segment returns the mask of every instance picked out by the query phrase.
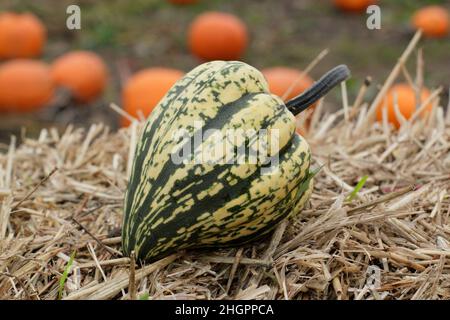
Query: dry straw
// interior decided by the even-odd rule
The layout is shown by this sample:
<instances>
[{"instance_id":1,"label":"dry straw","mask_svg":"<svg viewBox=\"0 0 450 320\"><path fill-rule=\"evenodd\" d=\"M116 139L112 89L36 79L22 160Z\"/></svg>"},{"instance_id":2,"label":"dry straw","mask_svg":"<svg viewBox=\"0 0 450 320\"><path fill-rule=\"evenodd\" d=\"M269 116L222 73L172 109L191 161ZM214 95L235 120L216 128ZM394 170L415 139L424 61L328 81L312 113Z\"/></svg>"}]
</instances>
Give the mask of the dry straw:
<instances>
[{"instance_id":1,"label":"dry straw","mask_svg":"<svg viewBox=\"0 0 450 320\"><path fill-rule=\"evenodd\" d=\"M130 158L136 139L139 123L111 134L102 124L92 126L87 132L69 126L62 134L54 129L43 130L37 139L25 139L18 147L13 138L8 150L0 155L0 299L57 299L61 284L64 299L274 299L450 299L450 201L449 197L450 161L450 123L445 121L443 109L439 108L426 120L418 118L395 131L386 124L372 123L373 107L364 100L368 80L354 101L344 96L346 108L333 114L318 115L324 108L319 107L314 115L308 137L313 153L315 167L325 165L315 180L314 193L307 208L288 223L283 223L264 241L240 248L181 252L145 266L135 265L120 253L120 232L123 194L126 187ZM404 68L405 59L401 59L386 83L391 84ZM348 197L363 176L367 176L367 181L351 202ZM408 48L408 56L418 40L417 36ZM69 268L68 262L73 251L76 257ZM68 275L67 281L60 281L65 271Z\"/></svg>"}]
</instances>

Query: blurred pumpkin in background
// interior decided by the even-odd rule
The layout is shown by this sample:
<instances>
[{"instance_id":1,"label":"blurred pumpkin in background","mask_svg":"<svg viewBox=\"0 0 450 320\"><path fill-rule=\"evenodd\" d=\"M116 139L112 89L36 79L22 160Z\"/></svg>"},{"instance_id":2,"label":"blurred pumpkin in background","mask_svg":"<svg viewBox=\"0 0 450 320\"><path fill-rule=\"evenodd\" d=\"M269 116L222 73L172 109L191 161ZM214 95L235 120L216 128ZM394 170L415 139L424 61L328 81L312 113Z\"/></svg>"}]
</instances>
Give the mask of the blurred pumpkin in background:
<instances>
[{"instance_id":1,"label":"blurred pumpkin in background","mask_svg":"<svg viewBox=\"0 0 450 320\"><path fill-rule=\"evenodd\" d=\"M76 100L83 103L87 103L92 101L99 97L103 92L107 84L108 76L107 68L102 58L93 52L87 51L74 51L63 55L54 61L52 65L52 75L54 80L57 85L69 89Z\"/></svg>"},{"instance_id":2,"label":"blurred pumpkin in background","mask_svg":"<svg viewBox=\"0 0 450 320\"><path fill-rule=\"evenodd\" d=\"M184 74L182 71L176 69L166 68L150 68L139 71L128 80L123 89L122 96L123 107L125 111L136 118L139 118L139 112L141 111L144 116L147 117L167 92ZM123 118L122 121L122 126L127 126L131 123L127 119Z\"/></svg>"},{"instance_id":3,"label":"blurred pumpkin in background","mask_svg":"<svg viewBox=\"0 0 450 320\"><path fill-rule=\"evenodd\" d=\"M38 56L42 53L46 40L47 32L45 27L37 17L30 13L19 14L15 13L8 12L0 14L0 59L23 58L32 58Z\"/></svg>"},{"instance_id":4,"label":"blurred pumpkin in background","mask_svg":"<svg viewBox=\"0 0 450 320\"><path fill-rule=\"evenodd\" d=\"M335 6L341 10L343 11L355 13L361 12L365 12L368 6L378 3L377 2L376 0L333 0Z\"/></svg>"},{"instance_id":5,"label":"blurred pumpkin in background","mask_svg":"<svg viewBox=\"0 0 450 320\"><path fill-rule=\"evenodd\" d=\"M398 109L405 119L409 120L416 110L419 103L423 103L430 95L429 89L424 88L422 89L421 96L421 101L417 101L415 90L408 84L404 83L400 83L395 85L387 92L385 97L379 105L377 109L377 120L382 123L383 119L383 109L387 109L387 116L388 122L392 123L397 130L401 124L397 118L394 106L397 101L398 105ZM425 116L428 112L432 111L433 103L429 103L422 112L420 116Z\"/></svg>"},{"instance_id":6,"label":"blurred pumpkin in background","mask_svg":"<svg viewBox=\"0 0 450 320\"><path fill-rule=\"evenodd\" d=\"M189 27L188 38L189 47L192 53L200 59L205 61L218 60L239 60L243 54L247 46L248 38L246 25L237 17L231 14L218 12L207 12L198 16Z\"/></svg>"},{"instance_id":7,"label":"blurred pumpkin in background","mask_svg":"<svg viewBox=\"0 0 450 320\"><path fill-rule=\"evenodd\" d=\"M6 62L0 65L0 111L17 112L30 112L38 110L50 102L54 95L54 84L51 75L49 66L42 62L24 59L18 59Z\"/></svg>"},{"instance_id":8,"label":"blurred pumpkin in background","mask_svg":"<svg viewBox=\"0 0 450 320\"><path fill-rule=\"evenodd\" d=\"M285 67L272 67L261 70L268 83L270 92L282 98L285 102L301 94L313 84L314 80L308 75L297 69ZM310 118L306 118L304 124L304 130L297 125L297 132L303 136L307 132L303 131L308 129L310 122ZM305 113L301 113L296 118L299 119L305 115ZM314 105L310 108L314 108Z\"/></svg>"},{"instance_id":9,"label":"blurred pumpkin in background","mask_svg":"<svg viewBox=\"0 0 450 320\"><path fill-rule=\"evenodd\" d=\"M421 29L426 36L439 38L448 35L450 28L450 19L449 14L445 8L437 5L433 5L422 8L417 11L412 18L412 22L413 26L417 29Z\"/></svg>"},{"instance_id":10,"label":"blurred pumpkin in background","mask_svg":"<svg viewBox=\"0 0 450 320\"><path fill-rule=\"evenodd\" d=\"M308 88L314 83L313 79L306 74L303 74L302 71L293 68L283 67L274 67L270 68L262 69L262 72L267 81L269 86L270 92L284 99L285 102L297 96L303 92Z\"/></svg>"}]
</instances>

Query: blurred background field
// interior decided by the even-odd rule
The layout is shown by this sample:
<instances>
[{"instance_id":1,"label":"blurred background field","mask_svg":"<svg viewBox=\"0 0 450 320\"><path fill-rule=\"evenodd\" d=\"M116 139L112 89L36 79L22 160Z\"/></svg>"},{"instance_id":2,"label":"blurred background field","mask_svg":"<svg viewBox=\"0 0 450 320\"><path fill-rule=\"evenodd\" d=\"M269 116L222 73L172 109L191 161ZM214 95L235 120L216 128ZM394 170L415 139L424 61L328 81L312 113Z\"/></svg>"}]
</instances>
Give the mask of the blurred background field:
<instances>
[{"instance_id":1,"label":"blurred background field","mask_svg":"<svg viewBox=\"0 0 450 320\"><path fill-rule=\"evenodd\" d=\"M41 127L53 125L63 127L70 123L84 126L101 121L116 129L120 124L119 116L107 106L112 102L121 105L121 90L128 77L138 70L149 67L171 67L187 72L201 62L189 52L186 38L188 27L195 17L206 11L221 11L235 14L247 25L249 36L248 46L241 60L261 69L276 66L294 67L302 70L323 50L329 48L329 53L312 71L310 75L314 80L334 65L345 63L351 68L353 76L348 82L349 97L353 99L366 76L372 76L375 85L371 86L367 96L372 97L376 94L378 85L383 83L387 75L410 40L415 31L409 23L415 10L426 5L437 4L450 9L450 0L382 0L378 2L382 11L382 30L370 30L366 28L367 14L351 14L338 11L329 0L235 0L200 0L191 5L174 5L164 0L140 0L132 1L110 0L88 0L74 2L81 8L81 30L70 30L66 28L67 6L75 3L68 0L3 0L0 4L0 11L31 12L41 19L48 31L48 39L41 59L49 63L62 54L74 50L91 50L97 53L106 61L109 72L108 86L101 98L87 105L65 106L63 110L43 110L33 114L0 114L0 142L5 148L11 134L19 135L24 126L29 136L38 133ZM440 86L449 87L450 37L440 39L424 39L421 45L424 49L426 86L433 88ZM338 89L326 99L330 108L341 100ZM442 105L446 105L449 93L444 93ZM414 70L415 59L410 59L411 70Z\"/></svg>"}]
</instances>

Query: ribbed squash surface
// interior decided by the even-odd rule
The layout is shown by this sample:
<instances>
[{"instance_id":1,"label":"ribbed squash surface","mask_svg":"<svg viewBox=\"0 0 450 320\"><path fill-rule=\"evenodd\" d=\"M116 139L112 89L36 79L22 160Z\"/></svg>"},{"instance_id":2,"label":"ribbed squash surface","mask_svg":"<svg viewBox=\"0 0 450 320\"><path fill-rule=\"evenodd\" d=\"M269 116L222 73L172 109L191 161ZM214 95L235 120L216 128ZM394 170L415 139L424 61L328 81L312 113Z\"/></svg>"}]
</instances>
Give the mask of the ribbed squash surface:
<instances>
[{"instance_id":1,"label":"ribbed squash surface","mask_svg":"<svg viewBox=\"0 0 450 320\"><path fill-rule=\"evenodd\" d=\"M151 261L181 249L199 247L231 246L246 243L266 234L283 219L301 210L311 193L310 152L308 144L295 130L295 118L288 110L280 98L269 93L268 86L262 74L256 69L242 62L213 61L199 66L187 74L174 85L148 118L136 148L132 171L124 201L123 250L128 255L133 249L139 259ZM226 136L228 130L244 130L279 129L279 148L270 150L270 156L279 156L279 166L269 174L261 174L264 163L222 163L192 162L175 164L170 155L182 146L182 140L173 134L180 130L186 130L192 143L195 134L200 128L193 123L200 123L202 132L212 129L220 130ZM201 146L205 154L218 143L215 136L204 137ZM231 147L244 147L245 139L236 139Z\"/></svg>"}]
</instances>

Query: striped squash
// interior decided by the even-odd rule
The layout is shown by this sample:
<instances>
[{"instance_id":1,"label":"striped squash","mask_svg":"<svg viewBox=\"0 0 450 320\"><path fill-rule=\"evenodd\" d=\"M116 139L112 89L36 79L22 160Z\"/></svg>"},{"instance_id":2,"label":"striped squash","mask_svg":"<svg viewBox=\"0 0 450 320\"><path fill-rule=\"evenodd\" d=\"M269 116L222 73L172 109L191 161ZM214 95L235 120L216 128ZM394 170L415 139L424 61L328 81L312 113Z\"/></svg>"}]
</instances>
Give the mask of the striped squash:
<instances>
[{"instance_id":1,"label":"striped squash","mask_svg":"<svg viewBox=\"0 0 450 320\"><path fill-rule=\"evenodd\" d=\"M174 85L150 115L144 127L137 145L132 169L124 201L124 216L122 232L123 251L128 256L133 250L139 260L153 261L181 249L191 248L232 246L241 245L267 234L282 220L301 210L311 194L313 182L310 170L310 149L305 139L295 132L295 115L312 104L348 75L348 69L344 66L337 67L319 81L309 90L286 104L277 96L270 94L265 79L258 70L242 62L213 61L199 66L187 74ZM210 128L226 136L228 130L279 130L278 146L268 151L270 156L277 156L279 160L278 167L267 174L262 174L263 161L239 163L196 162L190 161L178 164L173 161L173 153L181 149L183 142L175 133L181 130L187 133L187 140L194 150L210 150L217 142L214 135L204 135L200 144L192 142L200 129L204 134ZM240 147L249 142L236 139L231 147Z\"/></svg>"}]
</instances>

